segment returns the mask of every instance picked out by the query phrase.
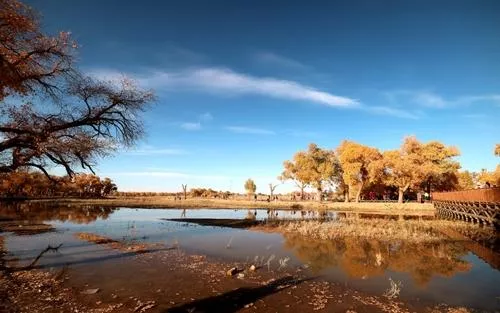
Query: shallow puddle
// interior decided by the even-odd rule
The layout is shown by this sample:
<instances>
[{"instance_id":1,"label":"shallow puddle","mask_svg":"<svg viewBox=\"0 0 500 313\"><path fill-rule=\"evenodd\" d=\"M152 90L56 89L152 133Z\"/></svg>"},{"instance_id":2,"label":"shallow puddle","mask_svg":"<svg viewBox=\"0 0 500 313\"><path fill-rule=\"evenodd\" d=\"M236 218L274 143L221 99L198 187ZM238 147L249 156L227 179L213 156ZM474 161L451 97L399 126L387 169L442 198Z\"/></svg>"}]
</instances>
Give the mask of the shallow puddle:
<instances>
[{"instance_id":1,"label":"shallow puddle","mask_svg":"<svg viewBox=\"0 0 500 313\"><path fill-rule=\"evenodd\" d=\"M14 232L4 233L9 259L16 259L22 265L27 265L48 245L55 246L63 244L58 251L45 254L36 265L46 269L67 267L85 279L86 283L99 283L102 287L104 275L106 285L125 285L129 288L144 288L143 284L160 278L161 269L153 267L142 268L134 280L127 273L132 269L139 270L126 261L135 254L120 253L104 245L96 245L79 239L74 235L80 232L93 233L120 241L144 243L160 243L159 249L177 246L187 253L202 254L216 259L265 263L269 260L269 269L276 270L280 267L301 268L312 275L320 275L323 279L343 284L358 290L381 296L390 286L390 280L401 283L401 299L417 305L444 303L451 305L493 310L500 308L500 273L497 269L498 251L488 251L497 259L480 258L474 254L470 245L452 241L422 244L348 239L323 241L310 239L294 234L269 233L240 229L211 226L202 226L193 223L164 220L175 218L211 218L244 219L250 211L243 209L194 209L190 210L164 209L115 209L95 207L76 208L72 207L39 208L28 206L14 210L10 207L0 208L0 220L15 219L53 225L54 231L29 235L18 235ZM284 211L273 211L273 217L289 219L300 218L317 218L319 213ZM259 221L268 217L267 210L250 210ZM335 219L335 213L329 213L328 218ZM265 264L262 270L269 270Z\"/></svg>"}]
</instances>

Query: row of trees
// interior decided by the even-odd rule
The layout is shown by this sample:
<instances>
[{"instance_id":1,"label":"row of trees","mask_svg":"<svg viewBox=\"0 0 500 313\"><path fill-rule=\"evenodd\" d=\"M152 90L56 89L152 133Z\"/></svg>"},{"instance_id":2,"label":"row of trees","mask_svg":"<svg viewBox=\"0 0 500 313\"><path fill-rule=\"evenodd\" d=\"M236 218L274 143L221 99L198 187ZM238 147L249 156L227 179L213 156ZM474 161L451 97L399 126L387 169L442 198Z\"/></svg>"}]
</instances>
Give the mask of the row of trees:
<instances>
[{"instance_id":1,"label":"row of trees","mask_svg":"<svg viewBox=\"0 0 500 313\"><path fill-rule=\"evenodd\" d=\"M323 193L328 186L333 186L339 193L343 194L346 202L353 198L358 203L363 192L371 190L385 190L396 189L398 194L398 202L403 202L404 194L410 189L418 193L431 193L431 191L443 191L474 188L478 182L493 184L500 184L500 164L494 172L483 171L476 174L466 172L459 172L460 164L455 158L459 155L458 149L452 146L447 146L437 141L422 143L414 137L406 137L399 149L383 151L351 141L344 141L334 150L323 149L314 144L310 144L307 150L297 152L290 161L284 161L284 169L278 180L292 180L300 190L303 198L305 188L310 187L316 189L319 201ZM500 156L500 145L496 145L494 153Z\"/></svg>"},{"instance_id":2,"label":"row of trees","mask_svg":"<svg viewBox=\"0 0 500 313\"><path fill-rule=\"evenodd\" d=\"M76 197L95 198L107 196L117 191L117 187L110 178L106 178L102 179L96 175L90 174L76 174L71 177L67 176L58 177L53 175L50 180L41 172L16 171L14 172L0 175L0 194L4 197L43 197L66 196Z\"/></svg>"}]
</instances>

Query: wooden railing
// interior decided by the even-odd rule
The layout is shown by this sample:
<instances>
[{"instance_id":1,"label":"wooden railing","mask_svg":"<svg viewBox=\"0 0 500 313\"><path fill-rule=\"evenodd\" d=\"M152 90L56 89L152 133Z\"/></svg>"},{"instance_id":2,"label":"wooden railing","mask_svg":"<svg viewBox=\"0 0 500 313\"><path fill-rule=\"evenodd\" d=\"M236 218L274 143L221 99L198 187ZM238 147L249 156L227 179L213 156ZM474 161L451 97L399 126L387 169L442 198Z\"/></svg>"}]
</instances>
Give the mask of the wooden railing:
<instances>
[{"instance_id":1,"label":"wooden railing","mask_svg":"<svg viewBox=\"0 0 500 313\"><path fill-rule=\"evenodd\" d=\"M474 189L468 190L449 192L436 192L432 194L432 199L436 201L458 201L477 202L481 202L500 203L500 187L496 187L494 188Z\"/></svg>"}]
</instances>

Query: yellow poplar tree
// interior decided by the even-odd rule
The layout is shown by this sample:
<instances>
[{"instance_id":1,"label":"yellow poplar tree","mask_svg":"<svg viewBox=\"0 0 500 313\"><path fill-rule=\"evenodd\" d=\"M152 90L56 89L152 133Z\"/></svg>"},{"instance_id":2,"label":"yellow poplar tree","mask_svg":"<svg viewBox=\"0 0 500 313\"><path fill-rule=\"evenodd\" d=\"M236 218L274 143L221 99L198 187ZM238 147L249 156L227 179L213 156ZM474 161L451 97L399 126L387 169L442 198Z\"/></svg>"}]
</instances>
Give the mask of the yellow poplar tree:
<instances>
[{"instance_id":1,"label":"yellow poplar tree","mask_svg":"<svg viewBox=\"0 0 500 313\"><path fill-rule=\"evenodd\" d=\"M342 169L342 177L345 184L350 189L357 188L356 199L355 197L356 202L359 202L361 193L364 187L369 181L377 179L378 176L373 168L374 162L380 160L382 156L378 149L370 147L351 141L343 141L337 149L340 165ZM346 202L349 198L349 190L346 193Z\"/></svg>"},{"instance_id":2,"label":"yellow poplar tree","mask_svg":"<svg viewBox=\"0 0 500 313\"><path fill-rule=\"evenodd\" d=\"M303 194L303 187L308 186L312 186L317 190L318 200L321 201L321 196L324 189L327 184L334 184L337 182L340 175L340 168L334 151L319 148L316 144L311 143L306 151L300 151L295 154L292 161L284 161L284 170L281 176L285 178L294 180Z\"/></svg>"}]
</instances>

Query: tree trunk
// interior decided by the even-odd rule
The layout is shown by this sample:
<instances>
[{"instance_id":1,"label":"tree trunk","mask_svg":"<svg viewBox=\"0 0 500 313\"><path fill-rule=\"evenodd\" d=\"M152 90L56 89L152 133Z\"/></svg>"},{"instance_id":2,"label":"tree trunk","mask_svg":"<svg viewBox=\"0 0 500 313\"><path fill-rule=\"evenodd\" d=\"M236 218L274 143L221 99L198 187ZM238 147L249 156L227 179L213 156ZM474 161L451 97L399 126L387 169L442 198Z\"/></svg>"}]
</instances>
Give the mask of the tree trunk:
<instances>
[{"instance_id":1,"label":"tree trunk","mask_svg":"<svg viewBox=\"0 0 500 313\"><path fill-rule=\"evenodd\" d=\"M188 199L187 198L187 184L182 184L182 187L184 196L184 200Z\"/></svg>"},{"instance_id":2,"label":"tree trunk","mask_svg":"<svg viewBox=\"0 0 500 313\"><path fill-rule=\"evenodd\" d=\"M398 191L398 203L403 203L403 198L404 192L402 188L399 188Z\"/></svg>"},{"instance_id":3,"label":"tree trunk","mask_svg":"<svg viewBox=\"0 0 500 313\"><path fill-rule=\"evenodd\" d=\"M355 202L358 203L360 202L360 197L363 187L364 183L361 183L357 192Z\"/></svg>"},{"instance_id":4,"label":"tree trunk","mask_svg":"<svg viewBox=\"0 0 500 313\"><path fill-rule=\"evenodd\" d=\"M348 203L350 201L349 196L349 189L347 186L346 189L344 192L344 198L345 196L344 202Z\"/></svg>"},{"instance_id":5,"label":"tree trunk","mask_svg":"<svg viewBox=\"0 0 500 313\"><path fill-rule=\"evenodd\" d=\"M304 188L306 187L302 186L301 189L301 200L304 200Z\"/></svg>"},{"instance_id":6,"label":"tree trunk","mask_svg":"<svg viewBox=\"0 0 500 313\"><path fill-rule=\"evenodd\" d=\"M406 185L402 188L398 188L398 203L403 203L404 192L406 192L406 190L411 186L408 184Z\"/></svg>"},{"instance_id":7,"label":"tree trunk","mask_svg":"<svg viewBox=\"0 0 500 313\"><path fill-rule=\"evenodd\" d=\"M317 190L317 199L320 203L322 200L322 190L323 189L319 188Z\"/></svg>"}]
</instances>

